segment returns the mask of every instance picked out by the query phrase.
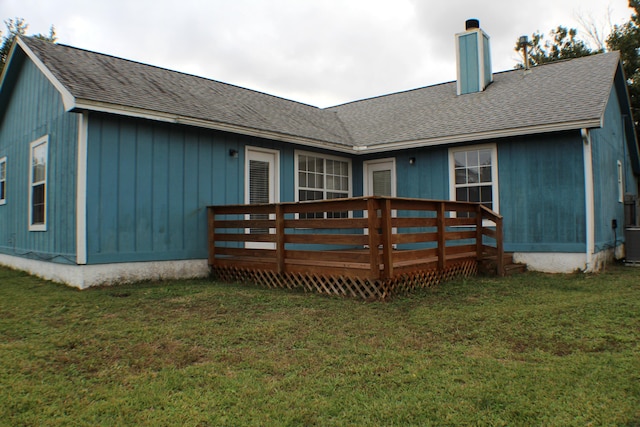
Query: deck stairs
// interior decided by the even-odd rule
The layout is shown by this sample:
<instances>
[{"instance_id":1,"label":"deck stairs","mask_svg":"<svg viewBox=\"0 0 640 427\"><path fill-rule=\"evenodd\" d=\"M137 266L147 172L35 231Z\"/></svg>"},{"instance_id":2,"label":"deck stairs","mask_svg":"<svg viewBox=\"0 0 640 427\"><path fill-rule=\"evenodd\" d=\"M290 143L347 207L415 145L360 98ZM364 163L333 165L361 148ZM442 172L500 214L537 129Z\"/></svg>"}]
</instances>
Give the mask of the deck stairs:
<instances>
[{"instance_id":1,"label":"deck stairs","mask_svg":"<svg viewBox=\"0 0 640 427\"><path fill-rule=\"evenodd\" d=\"M513 259L513 253L505 253L503 257L503 262L506 276L523 273L528 270L526 264L519 263L515 263ZM493 276L497 275L497 267L496 256L486 256L479 261L478 272L482 275L489 275Z\"/></svg>"}]
</instances>

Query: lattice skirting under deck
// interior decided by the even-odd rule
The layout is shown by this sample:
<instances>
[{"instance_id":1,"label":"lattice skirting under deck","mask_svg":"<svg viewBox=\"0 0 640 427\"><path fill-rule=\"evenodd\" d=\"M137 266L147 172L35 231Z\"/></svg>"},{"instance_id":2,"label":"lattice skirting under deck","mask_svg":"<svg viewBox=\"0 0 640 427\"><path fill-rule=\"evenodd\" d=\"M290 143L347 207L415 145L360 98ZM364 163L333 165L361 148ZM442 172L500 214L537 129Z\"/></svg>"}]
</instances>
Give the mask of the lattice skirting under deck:
<instances>
[{"instance_id":1,"label":"lattice skirting under deck","mask_svg":"<svg viewBox=\"0 0 640 427\"><path fill-rule=\"evenodd\" d=\"M468 277L478 274L478 263L474 260L465 260L448 266L443 270L422 270L400 275L391 279L381 280L372 280L365 278L326 274L311 274L289 273L278 274L277 272L240 267L229 267L211 266L211 272L214 279L225 282L234 282L260 285L272 288L303 289L310 292L371 300L387 300L396 295L410 292L417 289L430 287L457 277Z\"/></svg>"}]
</instances>

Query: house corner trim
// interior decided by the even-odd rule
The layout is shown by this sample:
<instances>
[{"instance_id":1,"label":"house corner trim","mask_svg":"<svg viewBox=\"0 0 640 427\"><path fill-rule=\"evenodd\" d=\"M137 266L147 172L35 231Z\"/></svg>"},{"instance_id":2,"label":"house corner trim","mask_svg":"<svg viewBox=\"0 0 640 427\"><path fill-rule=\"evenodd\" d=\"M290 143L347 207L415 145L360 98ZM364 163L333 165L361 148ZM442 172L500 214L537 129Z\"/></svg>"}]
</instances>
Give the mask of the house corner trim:
<instances>
[{"instance_id":1,"label":"house corner trim","mask_svg":"<svg viewBox=\"0 0 640 427\"><path fill-rule=\"evenodd\" d=\"M586 245L586 261L585 272L590 272L594 270L593 258L595 251L595 212L594 189L593 170L592 147L591 137L588 129L584 128L580 130L583 142L583 150L585 189Z\"/></svg>"},{"instance_id":2,"label":"house corner trim","mask_svg":"<svg viewBox=\"0 0 640 427\"><path fill-rule=\"evenodd\" d=\"M78 115L78 134L77 157L76 198L76 264L81 265L87 264L87 162L88 124L88 112L84 112Z\"/></svg>"}]
</instances>

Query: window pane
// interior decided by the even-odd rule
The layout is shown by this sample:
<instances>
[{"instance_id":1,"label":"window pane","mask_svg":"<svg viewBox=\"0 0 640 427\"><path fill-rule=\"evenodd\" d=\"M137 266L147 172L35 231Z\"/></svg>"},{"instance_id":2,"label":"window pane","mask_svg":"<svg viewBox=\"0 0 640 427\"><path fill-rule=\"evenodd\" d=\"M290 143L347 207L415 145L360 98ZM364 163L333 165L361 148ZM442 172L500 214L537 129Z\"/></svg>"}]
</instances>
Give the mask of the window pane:
<instances>
[{"instance_id":1,"label":"window pane","mask_svg":"<svg viewBox=\"0 0 640 427\"><path fill-rule=\"evenodd\" d=\"M47 144L41 144L33 148L32 165L33 174L32 177L32 181L33 183L44 181L46 176L46 164Z\"/></svg>"},{"instance_id":2,"label":"window pane","mask_svg":"<svg viewBox=\"0 0 640 427\"><path fill-rule=\"evenodd\" d=\"M322 191L300 190L299 193L299 201L323 200L323 193Z\"/></svg>"},{"instance_id":3,"label":"window pane","mask_svg":"<svg viewBox=\"0 0 640 427\"><path fill-rule=\"evenodd\" d=\"M480 202L486 205L491 204L492 200L492 187L490 186L482 186L481 189L481 193L480 198L481 196Z\"/></svg>"},{"instance_id":4,"label":"window pane","mask_svg":"<svg viewBox=\"0 0 640 427\"><path fill-rule=\"evenodd\" d=\"M467 154L467 166L469 167L478 166L479 162L478 158L479 156L478 151L474 150L475 151L468 151Z\"/></svg>"},{"instance_id":5,"label":"window pane","mask_svg":"<svg viewBox=\"0 0 640 427\"><path fill-rule=\"evenodd\" d=\"M0 181L0 200L5 200L5 181Z\"/></svg>"},{"instance_id":6,"label":"window pane","mask_svg":"<svg viewBox=\"0 0 640 427\"><path fill-rule=\"evenodd\" d=\"M467 182L470 183L478 183L479 181L479 169L476 167L472 167L474 168L469 168L467 171Z\"/></svg>"},{"instance_id":7,"label":"window pane","mask_svg":"<svg viewBox=\"0 0 640 427\"><path fill-rule=\"evenodd\" d=\"M459 201L468 201L468 192L466 187L461 187L456 189L456 200Z\"/></svg>"},{"instance_id":8,"label":"window pane","mask_svg":"<svg viewBox=\"0 0 640 427\"><path fill-rule=\"evenodd\" d=\"M478 154L479 158L479 165L491 165L491 150L480 150Z\"/></svg>"},{"instance_id":9,"label":"window pane","mask_svg":"<svg viewBox=\"0 0 640 427\"><path fill-rule=\"evenodd\" d=\"M468 201L473 202L480 202L480 192L479 187L468 187Z\"/></svg>"},{"instance_id":10,"label":"window pane","mask_svg":"<svg viewBox=\"0 0 640 427\"><path fill-rule=\"evenodd\" d=\"M456 168L460 167L464 167L467 165L466 156L466 152L458 152L454 153L454 158L455 166Z\"/></svg>"},{"instance_id":11,"label":"window pane","mask_svg":"<svg viewBox=\"0 0 640 427\"><path fill-rule=\"evenodd\" d=\"M467 182L466 173L466 169L455 169L455 183L458 184L466 184Z\"/></svg>"},{"instance_id":12,"label":"window pane","mask_svg":"<svg viewBox=\"0 0 640 427\"><path fill-rule=\"evenodd\" d=\"M32 224L44 224L45 202L45 184L41 184L33 186L32 191Z\"/></svg>"},{"instance_id":13,"label":"window pane","mask_svg":"<svg viewBox=\"0 0 640 427\"><path fill-rule=\"evenodd\" d=\"M491 166L485 166L480 168L480 182L491 182L492 180Z\"/></svg>"},{"instance_id":14,"label":"window pane","mask_svg":"<svg viewBox=\"0 0 640 427\"><path fill-rule=\"evenodd\" d=\"M334 174L334 163L336 163L332 160L327 160L326 163L326 173L329 174ZM338 172L339 174L339 169Z\"/></svg>"},{"instance_id":15,"label":"window pane","mask_svg":"<svg viewBox=\"0 0 640 427\"><path fill-rule=\"evenodd\" d=\"M6 176L6 162L2 161L4 162L0 163L0 180L5 180Z\"/></svg>"}]
</instances>

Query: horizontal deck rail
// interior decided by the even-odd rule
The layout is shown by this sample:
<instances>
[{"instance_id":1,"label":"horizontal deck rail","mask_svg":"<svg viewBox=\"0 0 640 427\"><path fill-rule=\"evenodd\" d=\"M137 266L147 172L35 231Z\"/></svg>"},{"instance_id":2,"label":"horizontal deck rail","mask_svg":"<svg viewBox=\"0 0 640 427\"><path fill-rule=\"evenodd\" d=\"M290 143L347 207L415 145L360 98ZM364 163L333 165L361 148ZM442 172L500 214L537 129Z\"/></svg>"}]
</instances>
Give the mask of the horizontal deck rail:
<instances>
[{"instance_id":1,"label":"horizontal deck rail","mask_svg":"<svg viewBox=\"0 0 640 427\"><path fill-rule=\"evenodd\" d=\"M363 280L384 282L421 271L443 271L460 260L472 260L476 262L489 257L495 258L498 275L503 275L502 217L478 203L383 197L360 197L354 198L307 202L249 205L208 206L209 236L209 265L214 268L252 269L286 275L297 274L339 277L355 277Z\"/></svg>"}]
</instances>

